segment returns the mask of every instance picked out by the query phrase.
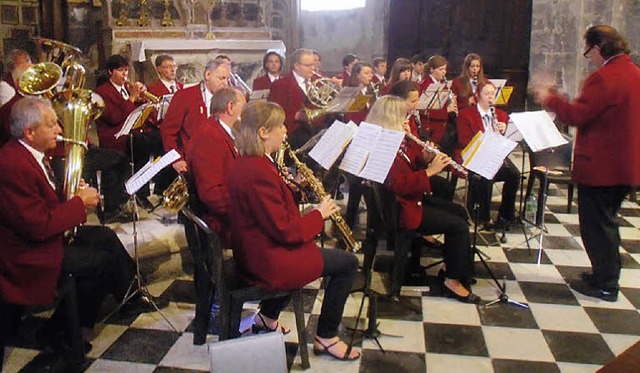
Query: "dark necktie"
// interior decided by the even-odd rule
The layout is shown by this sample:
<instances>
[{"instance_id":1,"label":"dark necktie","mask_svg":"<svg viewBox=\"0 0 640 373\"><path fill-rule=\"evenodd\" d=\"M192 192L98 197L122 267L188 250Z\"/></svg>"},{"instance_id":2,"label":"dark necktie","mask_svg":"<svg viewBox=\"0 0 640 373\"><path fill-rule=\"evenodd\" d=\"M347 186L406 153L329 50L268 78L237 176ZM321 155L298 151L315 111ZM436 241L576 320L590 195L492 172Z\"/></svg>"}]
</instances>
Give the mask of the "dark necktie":
<instances>
[{"instance_id":1,"label":"dark necktie","mask_svg":"<svg viewBox=\"0 0 640 373\"><path fill-rule=\"evenodd\" d=\"M129 94L124 86L122 86L120 91L123 98L126 100L129 98Z\"/></svg>"},{"instance_id":2,"label":"dark necktie","mask_svg":"<svg viewBox=\"0 0 640 373\"><path fill-rule=\"evenodd\" d=\"M490 130L492 130L491 119L490 115L489 114L485 114L483 117L483 121L484 123L485 129Z\"/></svg>"},{"instance_id":3,"label":"dark necktie","mask_svg":"<svg viewBox=\"0 0 640 373\"><path fill-rule=\"evenodd\" d=\"M49 160L47 156L44 156L42 160L43 163L46 171L49 182L55 185L55 176L50 164Z\"/></svg>"},{"instance_id":4,"label":"dark necktie","mask_svg":"<svg viewBox=\"0 0 640 373\"><path fill-rule=\"evenodd\" d=\"M172 94L176 92L176 87L175 85L171 85L170 88L170 93Z\"/></svg>"}]
</instances>

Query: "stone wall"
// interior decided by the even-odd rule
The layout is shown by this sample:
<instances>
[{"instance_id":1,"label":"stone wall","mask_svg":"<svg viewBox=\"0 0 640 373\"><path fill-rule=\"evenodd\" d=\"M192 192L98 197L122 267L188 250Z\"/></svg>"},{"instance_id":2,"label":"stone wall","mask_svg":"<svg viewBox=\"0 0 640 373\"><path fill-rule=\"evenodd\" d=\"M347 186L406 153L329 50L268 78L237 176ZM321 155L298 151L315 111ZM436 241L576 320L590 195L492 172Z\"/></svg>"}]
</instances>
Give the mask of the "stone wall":
<instances>
[{"instance_id":1,"label":"stone wall","mask_svg":"<svg viewBox=\"0 0 640 373\"><path fill-rule=\"evenodd\" d=\"M529 67L530 72L547 69L555 73L557 81L563 91L573 97L578 93L581 84L589 73L594 69L582 55L584 42L583 37L584 33L588 27L599 24L608 24L618 29L629 41L636 63L640 46L640 1L634 0L533 0L530 62Z\"/></svg>"},{"instance_id":2,"label":"stone wall","mask_svg":"<svg viewBox=\"0 0 640 373\"><path fill-rule=\"evenodd\" d=\"M351 53L357 54L361 60L369 62L375 57L386 56L387 47L386 40L390 0L378 0L374 1L367 1L365 8L339 11L318 11L314 12L302 11L300 17L301 47L316 49L322 55L322 71L334 73L342 71L341 61L346 54Z\"/></svg>"}]
</instances>

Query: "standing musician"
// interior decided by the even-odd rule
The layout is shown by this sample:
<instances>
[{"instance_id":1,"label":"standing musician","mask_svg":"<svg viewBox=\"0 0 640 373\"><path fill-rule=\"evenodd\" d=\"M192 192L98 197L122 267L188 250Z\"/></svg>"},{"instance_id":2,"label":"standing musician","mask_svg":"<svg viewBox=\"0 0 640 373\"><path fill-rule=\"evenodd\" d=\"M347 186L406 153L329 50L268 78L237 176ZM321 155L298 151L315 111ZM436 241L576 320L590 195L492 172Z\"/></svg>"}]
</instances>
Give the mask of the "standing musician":
<instances>
[{"instance_id":1,"label":"standing musician","mask_svg":"<svg viewBox=\"0 0 640 373\"><path fill-rule=\"evenodd\" d=\"M464 59L461 74L452 81L451 88L452 92L456 95L458 108L460 110L476 104L475 95L478 85L486 80L487 78L484 73L481 56L475 53L469 53Z\"/></svg>"},{"instance_id":2,"label":"standing musician","mask_svg":"<svg viewBox=\"0 0 640 373\"><path fill-rule=\"evenodd\" d=\"M466 210L463 207L431 195L430 178L437 174L450 164L451 158L442 153L434 157L431 153L427 153L416 143L405 140L401 146L384 183L385 187L396 195L400 204L400 226L406 229L415 230L423 235L427 235L445 233L445 242L443 251L445 267L438 276L443 282L443 295L465 303L479 303L481 299L470 291L469 283L473 275L473 264ZM407 131L409 127L405 124L406 112L406 103L402 98L391 96L383 96L373 106L367 119L368 123L376 124L390 130ZM420 269L420 251L418 245L412 245L414 271Z\"/></svg>"},{"instance_id":3,"label":"standing musician","mask_svg":"<svg viewBox=\"0 0 640 373\"><path fill-rule=\"evenodd\" d=\"M204 77L200 84L178 91L171 101L160 130L165 151L176 150L184 157L173 163L173 168L179 173L187 172L187 163L184 156L190 140L200 124L208 119L212 95L219 89L229 85L230 68L225 59L216 59L208 62L204 70Z\"/></svg>"},{"instance_id":4,"label":"standing musician","mask_svg":"<svg viewBox=\"0 0 640 373\"><path fill-rule=\"evenodd\" d=\"M573 289L582 294L612 302L618 299L621 266L619 222L616 218L622 202L633 186L640 185L640 99L637 89L640 85L640 69L631 61L629 43L614 27L599 24L588 29L584 36L584 54L598 69L589 75L583 85L579 97L570 103L555 93L553 81L541 82L533 90L536 101L544 105L549 110L555 112L564 123L578 127L573 160L573 181L578 184L579 217L581 237L592 265L592 273L582 273L582 281L575 281L570 284Z\"/></svg>"},{"instance_id":5,"label":"standing musician","mask_svg":"<svg viewBox=\"0 0 640 373\"><path fill-rule=\"evenodd\" d=\"M179 90L183 89L184 83L176 81L177 66L173 56L166 54L161 54L155 58L155 66L159 79L154 83L148 86L147 90L154 95L158 97L175 93Z\"/></svg>"},{"instance_id":6,"label":"standing musician","mask_svg":"<svg viewBox=\"0 0 640 373\"><path fill-rule=\"evenodd\" d=\"M520 177L520 172L508 157L492 180L470 178L470 184L471 192L467 201L470 212L476 201L479 205L478 218L480 224L484 225L484 229L494 229L496 225L490 216L490 207L493 181L504 181L502 192L502 198L498 214L497 226L507 226L515 221L515 203ZM509 118L507 113L495 107L495 119L491 113L491 108L494 104L496 88L490 81L487 80L479 84L475 97L477 105L469 107L461 111L457 121L458 131L458 148L456 152L457 161L461 161L460 152L468 144L478 131L492 131L504 135Z\"/></svg>"},{"instance_id":7,"label":"standing musician","mask_svg":"<svg viewBox=\"0 0 640 373\"><path fill-rule=\"evenodd\" d=\"M353 66L359 62L357 55L353 54L348 54L343 58L342 63L343 69L344 71L334 77L336 79L341 82L341 84L345 87L351 76Z\"/></svg>"},{"instance_id":8,"label":"standing musician","mask_svg":"<svg viewBox=\"0 0 640 373\"><path fill-rule=\"evenodd\" d=\"M116 235L109 227L89 226L77 227L86 222L88 209L96 207L100 198L95 188L88 187L82 179L77 194L68 201L64 201L61 193L62 187L57 184L45 152L56 147L56 136L62 132L57 123L57 117L48 100L28 96L16 103L11 114L12 131L13 137L0 151L0 195L0 234L4 242L0 247L0 343L0 358L8 333L16 325L25 306L52 304L56 291L56 286L61 272L72 274L77 284L77 290L80 324L86 339L95 322L105 293L111 293L118 302L124 298L135 274L135 265ZM72 243L63 243L63 233L75 227L77 232ZM135 297L129 305L141 302L140 297ZM59 318L54 314L53 322Z\"/></svg>"},{"instance_id":9,"label":"standing musician","mask_svg":"<svg viewBox=\"0 0 640 373\"><path fill-rule=\"evenodd\" d=\"M377 84L381 87L384 87L387 83L386 79L387 67L387 60L381 57L377 57L372 60L374 74L372 80L373 84Z\"/></svg>"},{"instance_id":10,"label":"standing musician","mask_svg":"<svg viewBox=\"0 0 640 373\"><path fill-rule=\"evenodd\" d=\"M458 111L455 95L452 95L452 100L447 101L446 107L439 109L427 109L425 119L430 131L430 140L439 144L445 133L446 126L449 120L449 115ZM446 77L447 69L447 60L443 57L439 55L434 55L427 60L427 67L429 74L420 85L421 93L434 83L443 83Z\"/></svg>"},{"instance_id":11,"label":"standing musician","mask_svg":"<svg viewBox=\"0 0 640 373\"><path fill-rule=\"evenodd\" d=\"M301 48L293 52L291 56L293 66L291 72L276 81L272 84L270 93L269 100L279 104L284 109L286 117L285 122L289 136L289 142L294 150L305 144L313 135L313 130L304 113L304 107L314 108L307 99L306 93L308 81L313 78L315 65L313 51Z\"/></svg>"},{"instance_id":12,"label":"standing musician","mask_svg":"<svg viewBox=\"0 0 640 373\"><path fill-rule=\"evenodd\" d=\"M406 80L410 80L412 68L411 61L405 58L399 58L394 61L390 73L389 80L386 85L382 88L380 92L380 96L385 95L390 93L391 87L395 84L400 81Z\"/></svg>"},{"instance_id":13,"label":"standing musician","mask_svg":"<svg viewBox=\"0 0 640 373\"><path fill-rule=\"evenodd\" d=\"M234 142L233 130L246 103L244 95L236 89L231 87L223 87L214 94L211 101L211 108L212 118L199 126L187 148L187 157L188 165L198 198L204 208L202 216L207 225L220 236L224 249L230 247L229 200L229 195L225 182L232 160L239 157Z\"/></svg>"},{"instance_id":14,"label":"standing musician","mask_svg":"<svg viewBox=\"0 0 640 373\"><path fill-rule=\"evenodd\" d=\"M428 59L426 55L422 53L418 53L413 56L411 60L412 69L411 76L411 81L421 84L427 78L427 74L424 73L424 70L427 64Z\"/></svg>"},{"instance_id":15,"label":"standing musician","mask_svg":"<svg viewBox=\"0 0 640 373\"><path fill-rule=\"evenodd\" d=\"M344 308L358 265L356 256L346 251L333 249L320 249L314 242L316 236L323 230L324 220L339 210L335 202L327 197L312 211L302 217L289 187L281 178L270 154L279 150L287 131L284 124L285 112L277 104L259 99L247 104L236 132L236 145L241 157L235 160L229 169L227 186L230 196L230 213L234 256L245 281L269 291L298 289L321 276L328 279L313 349L316 354L327 354L339 360L353 360L360 357L360 352L356 350L349 351L348 347L337 335ZM261 301L260 311L255 317L252 329L254 333L280 330L284 334L290 333L290 329L279 324L278 319L280 313L289 301L289 297Z\"/></svg>"},{"instance_id":16,"label":"standing musician","mask_svg":"<svg viewBox=\"0 0 640 373\"><path fill-rule=\"evenodd\" d=\"M252 88L254 91L261 90L270 89L272 83L276 80L280 78L282 72L282 68L284 64L283 58L277 52L273 51L269 51L263 58L263 68L266 74L260 77L254 79Z\"/></svg>"}]
</instances>

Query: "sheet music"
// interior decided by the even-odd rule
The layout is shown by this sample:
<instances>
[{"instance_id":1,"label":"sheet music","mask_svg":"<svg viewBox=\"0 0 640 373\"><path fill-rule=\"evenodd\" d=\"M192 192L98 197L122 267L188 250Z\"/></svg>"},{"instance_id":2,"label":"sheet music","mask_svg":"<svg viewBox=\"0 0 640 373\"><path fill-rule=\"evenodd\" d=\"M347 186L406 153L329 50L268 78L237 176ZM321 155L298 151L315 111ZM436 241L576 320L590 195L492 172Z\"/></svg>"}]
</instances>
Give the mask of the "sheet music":
<instances>
[{"instance_id":1,"label":"sheet music","mask_svg":"<svg viewBox=\"0 0 640 373\"><path fill-rule=\"evenodd\" d=\"M364 122L361 122L355 134L351 143L347 149L339 168L354 175L359 175L365 164L369 154L377 140L378 136L382 130L382 127Z\"/></svg>"},{"instance_id":2,"label":"sheet music","mask_svg":"<svg viewBox=\"0 0 640 373\"><path fill-rule=\"evenodd\" d=\"M474 137L475 143L472 144L473 150L469 152L466 148L463 154L464 163L463 164L466 168L480 175L489 180L493 179L495 175L502 165L504 160L517 145L515 141L510 140L499 134L492 132L485 132L477 139L478 133Z\"/></svg>"},{"instance_id":3,"label":"sheet music","mask_svg":"<svg viewBox=\"0 0 640 373\"><path fill-rule=\"evenodd\" d=\"M270 91L269 89L265 89L261 90L254 90L251 95L250 100L267 99L269 95Z\"/></svg>"},{"instance_id":4,"label":"sheet music","mask_svg":"<svg viewBox=\"0 0 640 373\"><path fill-rule=\"evenodd\" d=\"M383 129L379 135L379 139L384 139L384 141L378 141L375 147L375 151L371 151L363 170L357 175L362 178L374 181L383 184L393 163L399 148L404 138L405 134L403 131L399 131Z\"/></svg>"},{"instance_id":5,"label":"sheet music","mask_svg":"<svg viewBox=\"0 0 640 373\"><path fill-rule=\"evenodd\" d=\"M556 127L550 115L545 110L538 111L514 113L509 116L513 122L515 128L522 136L529 147L533 152L537 152L546 149L566 144L567 140L561 134Z\"/></svg>"},{"instance_id":6,"label":"sheet music","mask_svg":"<svg viewBox=\"0 0 640 373\"><path fill-rule=\"evenodd\" d=\"M150 161L125 182L125 187L128 194L131 195L135 193L143 186L147 183L159 172L164 168L180 158L180 155L174 148L162 157L153 161L153 162Z\"/></svg>"},{"instance_id":7,"label":"sheet music","mask_svg":"<svg viewBox=\"0 0 640 373\"><path fill-rule=\"evenodd\" d=\"M157 107L157 116L156 118L158 122L162 121L166 114L167 110L174 95L175 94L168 94L161 97Z\"/></svg>"},{"instance_id":8,"label":"sheet music","mask_svg":"<svg viewBox=\"0 0 640 373\"><path fill-rule=\"evenodd\" d=\"M502 89L506 84L507 80L505 79L489 79L490 82L496 87L496 91L495 98L498 98L500 94Z\"/></svg>"},{"instance_id":9,"label":"sheet music","mask_svg":"<svg viewBox=\"0 0 640 373\"><path fill-rule=\"evenodd\" d=\"M425 90L421 96L419 100L417 108L418 110L433 109L442 109L445 105L447 103L449 91L443 88L446 86L442 83L432 83Z\"/></svg>"},{"instance_id":10,"label":"sheet music","mask_svg":"<svg viewBox=\"0 0 640 373\"><path fill-rule=\"evenodd\" d=\"M354 136L358 128L354 122L344 123L338 120L336 120L326 131L319 141L309 153L310 157L320 164L323 168L328 170L335 162Z\"/></svg>"},{"instance_id":11,"label":"sheet music","mask_svg":"<svg viewBox=\"0 0 640 373\"><path fill-rule=\"evenodd\" d=\"M146 103L141 105L129 114L124 123L122 127L114 136L117 140L120 136L128 135L135 124L142 115L145 109L153 105L152 103Z\"/></svg>"}]
</instances>

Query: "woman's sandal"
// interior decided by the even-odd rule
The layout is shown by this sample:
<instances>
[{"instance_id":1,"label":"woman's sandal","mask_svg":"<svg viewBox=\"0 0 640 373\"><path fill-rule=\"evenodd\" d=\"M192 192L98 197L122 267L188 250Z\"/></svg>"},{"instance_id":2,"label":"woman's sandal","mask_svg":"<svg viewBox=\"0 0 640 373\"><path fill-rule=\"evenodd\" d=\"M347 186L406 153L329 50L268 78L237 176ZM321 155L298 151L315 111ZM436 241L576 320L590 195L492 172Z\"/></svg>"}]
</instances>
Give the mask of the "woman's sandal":
<instances>
[{"instance_id":1,"label":"woman's sandal","mask_svg":"<svg viewBox=\"0 0 640 373\"><path fill-rule=\"evenodd\" d=\"M314 346L313 351L315 355L327 354L334 358L334 359L346 361L356 360L360 358L361 354L360 352L356 357L351 358L350 356L351 352L351 348L348 348L344 355L340 356L336 355L328 350L332 347L343 341L339 339L335 342L329 345L325 345L316 335L315 341L322 346L322 349L319 349Z\"/></svg>"},{"instance_id":2,"label":"woman's sandal","mask_svg":"<svg viewBox=\"0 0 640 373\"><path fill-rule=\"evenodd\" d=\"M259 312L257 314L262 324L263 325L253 324L251 328L253 334L258 334L274 332L279 329L283 335L288 335L291 331L291 329L280 325L277 321L275 328L272 329L268 327L263 317Z\"/></svg>"}]
</instances>

